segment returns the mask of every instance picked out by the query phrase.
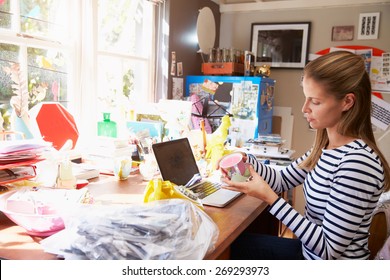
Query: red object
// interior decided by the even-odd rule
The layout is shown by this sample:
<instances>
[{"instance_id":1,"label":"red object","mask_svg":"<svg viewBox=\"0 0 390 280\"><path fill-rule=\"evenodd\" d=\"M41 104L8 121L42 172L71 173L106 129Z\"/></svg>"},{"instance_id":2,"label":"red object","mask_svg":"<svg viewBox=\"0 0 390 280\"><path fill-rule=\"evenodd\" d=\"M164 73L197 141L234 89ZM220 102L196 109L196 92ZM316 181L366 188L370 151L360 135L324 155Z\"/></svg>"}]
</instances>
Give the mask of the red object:
<instances>
[{"instance_id":1,"label":"red object","mask_svg":"<svg viewBox=\"0 0 390 280\"><path fill-rule=\"evenodd\" d=\"M381 99L383 99L383 97L382 93L378 92L372 92L372 94Z\"/></svg>"},{"instance_id":2,"label":"red object","mask_svg":"<svg viewBox=\"0 0 390 280\"><path fill-rule=\"evenodd\" d=\"M372 55L375 56L382 56L382 54L386 51L384 51L380 49L368 46L352 45L349 45L345 46L338 46L335 48L340 48L357 50L366 49L372 49ZM331 48L327 48L316 52L316 54L321 55L323 55L329 53L330 49ZM383 97L381 93L379 92L373 92L371 93L381 99L383 99Z\"/></svg>"},{"instance_id":3,"label":"red object","mask_svg":"<svg viewBox=\"0 0 390 280\"><path fill-rule=\"evenodd\" d=\"M68 139L72 140L72 148L74 148L78 140L79 134L75 121L72 115L68 112L66 108L59 103L41 103L39 110L36 115L36 122L39 129L41 135L45 141L52 143L53 147L59 150L65 143Z\"/></svg>"},{"instance_id":4,"label":"red object","mask_svg":"<svg viewBox=\"0 0 390 280\"><path fill-rule=\"evenodd\" d=\"M352 45L349 45L345 46L336 46L336 48L340 48L357 50L366 49L372 49L372 55L375 56L381 56L384 51L380 49L368 46ZM331 48L326 48L315 53L319 55L323 55L329 53L330 49Z\"/></svg>"},{"instance_id":5,"label":"red object","mask_svg":"<svg viewBox=\"0 0 390 280\"><path fill-rule=\"evenodd\" d=\"M81 179L83 180L77 180L76 185L76 189L81 189L89 184L89 181L87 180Z\"/></svg>"},{"instance_id":6,"label":"red object","mask_svg":"<svg viewBox=\"0 0 390 280\"><path fill-rule=\"evenodd\" d=\"M225 62L223 63L202 63L202 73L205 75L232 75L234 74L239 75L243 75L244 73L244 64L229 62Z\"/></svg>"},{"instance_id":7,"label":"red object","mask_svg":"<svg viewBox=\"0 0 390 280\"><path fill-rule=\"evenodd\" d=\"M18 175L15 175L11 173L13 175L4 176L6 175L2 174L2 178L0 180L0 185L4 185L15 182L23 180L33 179L36 175L36 166L32 165L30 165L27 163L22 164L2 165L0 167L1 170L8 170L9 172L13 172L12 168L18 168L19 170Z\"/></svg>"}]
</instances>

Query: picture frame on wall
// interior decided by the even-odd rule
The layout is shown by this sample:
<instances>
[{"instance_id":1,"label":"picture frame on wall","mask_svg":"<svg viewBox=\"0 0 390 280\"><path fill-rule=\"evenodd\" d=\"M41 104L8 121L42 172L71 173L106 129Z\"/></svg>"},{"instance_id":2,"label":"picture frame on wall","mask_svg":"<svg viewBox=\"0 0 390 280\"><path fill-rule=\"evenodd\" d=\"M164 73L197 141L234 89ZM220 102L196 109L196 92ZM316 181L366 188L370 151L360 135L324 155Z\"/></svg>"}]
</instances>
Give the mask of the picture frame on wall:
<instances>
[{"instance_id":1,"label":"picture frame on wall","mask_svg":"<svg viewBox=\"0 0 390 280\"><path fill-rule=\"evenodd\" d=\"M260 66L266 64L270 65L273 68L303 68L307 62L308 58L310 31L311 22L294 22L292 23L252 23L251 32L251 39L250 43L251 47L251 51L255 54L255 66Z\"/></svg>"},{"instance_id":2,"label":"picture frame on wall","mask_svg":"<svg viewBox=\"0 0 390 280\"><path fill-rule=\"evenodd\" d=\"M374 13L361 13L359 16L359 24L358 35L358 39L362 40L367 39L378 39L379 23L380 19L380 15L379 11Z\"/></svg>"},{"instance_id":3,"label":"picture frame on wall","mask_svg":"<svg viewBox=\"0 0 390 280\"><path fill-rule=\"evenodd\" d=\"M353 40L354 34L354 26L334 26L332 29L332 41L349 41Z\"/></svg>"}]
</instances>

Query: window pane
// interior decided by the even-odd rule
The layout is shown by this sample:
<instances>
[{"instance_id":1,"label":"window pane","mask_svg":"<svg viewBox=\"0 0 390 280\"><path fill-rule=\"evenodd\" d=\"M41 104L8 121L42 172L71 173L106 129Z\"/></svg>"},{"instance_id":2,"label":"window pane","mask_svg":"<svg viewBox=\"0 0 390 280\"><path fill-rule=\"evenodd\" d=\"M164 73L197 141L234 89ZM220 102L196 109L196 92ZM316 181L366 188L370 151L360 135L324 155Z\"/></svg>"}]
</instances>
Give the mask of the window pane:
<instances>
[{"instance_id":1,"label":"window pane","mask_svg":"<svg viewBox=\"0 0 390 280\"><path fill-rule=\"evenodd\" d=\"M67 31L65 27L68 25L67 18L67 0L24 0L20 2L21 24L21 31L25 33L53 38L63 37L67 35Z\"/></svg>"},{"instance_id":2,"label":"window pane","mask_svg":"<svg viewBox=\"0 0 390 280\"><path fill-rule=\"evenodd\" d=\"M12 95L12 82L11 78L5 71L5 67L10 67L12 63L17 63L19 54L19 47L15 45L5 44L0 44L0 103L8 103Z\"/></svg>"},{"instance_id":3,"label":"window pane","mask_svg":"<svg viewBox=\"0 0 390 280\"><path fill-rule=\"evenodd\" d=\"M4 1L0 1L0 28L5 28L9 29L11 26L11 19L10 4L10 0L2 0Z\"/></svg>"},{"instance_id":4,"label":"window pane","mask_svg":"<svg viewBox=\"0 0 390 280\"><path fill-rule=\"evenodd\" d=\"M110 1L102 0L99 1L98 16L98 46L99 50L131 54L139 56L147 56L151 43L150 38L151 13L151 4L142 0L134 0L130 1L124 0L112 0Z\"/></svg>"},{"instance_id":5,"label":"window pane","mask_svg":"<svg viewBox=\"0 0 390 280\"><path fill-rule=\"evenodd\" d=\"M142 102L147 100L148 85L147 76L142 73L147 73L147 63L142 61L133 60L100 56L98 63L98 88L100 113L108 110L118 117L126 117L130 109L135 107L134 100Z\"/></svg>"},{"instance_id":6,"label":"window pane","mask_svg":"<svg viewBox=\"0 0 390 280\"><path fill-rule=\"evenodd\" d=\"M27 48L28 67L28 76L29 108L41 101L57 101L66 106L68 102L67 85L68 74L67 73L67 66L65 56L62 52L35 48ZM9 104L9 101L13 94L12 88L13 82L10 75L5 70L5 68L10 68L12 63L19 63L18 59L20 49L17 45L0 44L0 66L2 71L0 73L0 102L4 104Z\"/></svg>"},{"instance_id":7,"label":"window pane","mask_svg":"<svg viewBox=\"0 0 390 280\"><path fill-rule=\"evenodd\" d=\"M64 54L57 50L48 50L36 48L28 48L28 75L29 83L28 85L30 97L30 104L33 105L41 101L57 101L61 103L65 106L68 101L67 84L67 60Z\"/></svg>"}]
</instances>

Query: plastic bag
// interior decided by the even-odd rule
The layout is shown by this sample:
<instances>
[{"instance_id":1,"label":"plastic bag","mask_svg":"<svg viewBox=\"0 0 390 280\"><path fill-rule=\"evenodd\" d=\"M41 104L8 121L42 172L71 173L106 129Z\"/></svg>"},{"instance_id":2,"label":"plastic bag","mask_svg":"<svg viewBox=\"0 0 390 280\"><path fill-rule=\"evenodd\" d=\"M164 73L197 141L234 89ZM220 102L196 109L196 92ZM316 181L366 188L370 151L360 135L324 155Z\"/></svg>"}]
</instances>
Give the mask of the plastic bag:
<instances>
[{"instance_id":1,"label":"plastic bag","mask_svg":"<svg viewBox=\"0 0 390 280\"><path fill-rule=\"evenodd\" d=\"M176 198L183 199L187 199L203 210L204 209L201 200L190 190L182 186L178 186L174 184L169 181L164 181L160 179L154 179L149 181L144 193L144 202L148 202L165 199L171 199Z\"/></svg>"},{"instance_id":2,"label":"plastic bag","mask_svg":"<svg viewBox=\"0 0 390 280\"><path fill-rule=\"evenodd\" d=\"M65 230L45 239L41 243L45 251L57 254L66 259L76 259L113 260L117 259L138 260L166 260L203 259L207 252L213 249L219 234L218 228L211 218L188 200L178 199L165 199L143 204L121 205L84 205L77 210L75 216L65 221Z\"/></svg>"}]
</instances>

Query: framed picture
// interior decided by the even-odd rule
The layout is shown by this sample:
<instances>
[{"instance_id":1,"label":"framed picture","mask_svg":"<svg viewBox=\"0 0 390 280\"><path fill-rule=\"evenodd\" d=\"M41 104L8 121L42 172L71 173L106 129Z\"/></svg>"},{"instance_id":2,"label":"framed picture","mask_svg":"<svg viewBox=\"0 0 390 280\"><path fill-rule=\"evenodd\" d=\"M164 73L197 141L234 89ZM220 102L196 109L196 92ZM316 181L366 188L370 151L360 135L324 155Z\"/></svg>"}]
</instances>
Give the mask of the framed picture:
<instances>
[{"instance_id":1,"label":"framed picture","mask_svg":"<svg viewBox=\"0 0 390 280\"><path fill-rule=\"evenodd\" d=\"M379 22L380 18L380 14L381 13L378 12L374 13L363 13L359 15L359 24L358 35L358 39L362 40L363 39L377 39L378 37Z\"/></svg>"},{"instance_id":2,"label":"framed picture","mask_svg":"<svg viewBox=\"0 0 390 280\"><path fill-rule=\"evenodd\" d=\"M300 22L296 23L252 23L251 38L251 49L255 56L255 66L260 66L264 64L268 64L274 68L303 68L307 62L309 47L310 22Z\"/></svg>"},{"instance_id":3,"label":"framed picture","mask_svg":"<svg viewBox=\"0 0 390 280\"><path fill-rule=\"evenodd\" d=\"M353 40L354 28L354 26L334 26L332 29L332 41L348 41Z\"/></svg>"}]
</instances>

